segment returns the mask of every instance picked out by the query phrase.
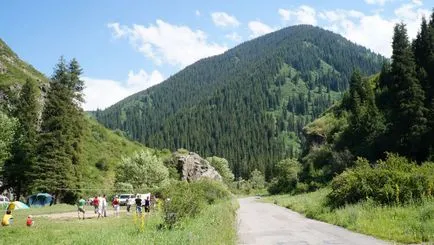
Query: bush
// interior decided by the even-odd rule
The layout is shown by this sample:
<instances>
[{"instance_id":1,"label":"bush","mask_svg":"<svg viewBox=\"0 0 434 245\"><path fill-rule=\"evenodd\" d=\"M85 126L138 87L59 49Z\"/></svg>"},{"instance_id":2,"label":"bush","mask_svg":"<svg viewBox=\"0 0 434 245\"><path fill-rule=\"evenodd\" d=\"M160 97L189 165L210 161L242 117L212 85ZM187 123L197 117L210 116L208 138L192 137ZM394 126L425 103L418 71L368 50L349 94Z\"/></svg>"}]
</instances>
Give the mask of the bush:
<instances>
[{"instance_id":1,"label":"bush","mask_svg":"<svg viewBox=\"0 0 434 245\"><path fill-rule=\"evenodd\" d=\"M402 204L420 201L424 198L433 196L433 189L434 179L433 181L434 164L426 162L423 166L419 166L405 158L394 154L388 154L386 161L379 160L372 168L366 159L361 158L357 159L355 168L344 171L342 174L334 178L332 182L332 191L328 196L330 204L334 206L341 206L348 203L355 203L362 200L371 199L376 202L383 204Z\"/></svg>"},{"instance_id":2,"label":"bush","mask_svg":"<svg viewBox=\"0 0 434 245\"><path fill-rule=\"evenodd\" d=\"M234 175L229 167L229 164L227 160L226 159L214 156L213 157L209 157L206 159L210 164L210 165L214 167L222 177L224 181L226 184L230 184L234 179Z\"/></svg>"},{"instance_id":3,"label":"bush","mask_svg":"<svg viewBox=\"0 0 434 245\"><path fill-rule=\"evenodd\" d=\"M331 146L326 144L327 145L316 146L312 147L308 154L303 158L304 172L303 180L308 182L312 181L318 183L321 187L325 184L331 181L336 174L340 174L347 168L353 166L351 165L354 161L354 157L349 150L345 150L337 152L333 150Z\"/></svg>"},{"instance_id":4,"label":"bush","mask_svg":"<svg viewBox=\"0 0 434 245\"><path fill-rule=\"evenodd\" d=\"M204 179L205 180L200 180L192 183L190 184L193 189L195 190L196 194L196 195L200 195L204 197L208 204L212 204L219 200L226 199L230 197L230 193L226 186L224 185L220 182Z\"/></svg>"},{"instance_id":5,"label":"bush","mask_svg":"<svg viewBox=\"0 0 434 245\"><path fill-rule=\"evenodd\" d=\"M156 188L161 186L168 179L169 175L169 171L164 165L162 160L151 152L149 151L141 151L128 158L124 158L121 163L118 167L116 173L116 181L119 182L129 183L133 185L133 187L137 189Z\"/></svg>"},{"instance_id":6,"label":"bush","mask_svg":"<svg viewBox=\"0 0 434 245\"><path fill-rule=\"evenodd\" d=\"M301 170L301 164L295 159L284 159L278 163L276 167L278 171L278 176L272 180L268 188L269 194L288 193L294 191L299 180L299 174Z\"/></svg>"},{"instance_id":7,"label":"bush","mask_svg":"<svg viewBox=\"0 0 434 245\"><path fill-rule=\"evenodd\" d=\"M255 169L255 170L251 172L249 181L253 189L263 189L265 186L265 178L264 176L259 170Z\"/></svg>"},{"instance_id":8,"label":"bush","mask_svg":"<svg viewBox=\"0 0 434 245\"><path fill-rule=\"evenodd\" d=\"M100 159L99 161L95 163L95 167L101 171L108 171L109 169L109 165L108 167L107 160L105 159Z\"/></svg>"},{"instance_id":9,"label":"bush","mask_svg":"<svg viewBox=\"0 0 434 245\"><path fill-rule=\"evenodd\" d=\"M218 200L225 199L230 197L230 193L222 183L210 180L201 180L195 182L189 183L185 181L178 181L162 190L161 195L165 199L164 208L165 223L168 227L172 227L186 218L191 217L196 217L206 205L214 203Z\"/></svg>"}]
</instances>

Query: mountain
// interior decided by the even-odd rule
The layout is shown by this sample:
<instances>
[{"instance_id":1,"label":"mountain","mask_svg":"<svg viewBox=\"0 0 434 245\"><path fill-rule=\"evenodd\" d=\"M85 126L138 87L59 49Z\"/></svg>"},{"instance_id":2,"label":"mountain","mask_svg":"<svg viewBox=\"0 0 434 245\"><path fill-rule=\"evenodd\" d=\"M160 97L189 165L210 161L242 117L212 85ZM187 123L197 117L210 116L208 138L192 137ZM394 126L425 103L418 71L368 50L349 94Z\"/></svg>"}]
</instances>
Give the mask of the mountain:
<instances>
[{"instance_id":1,"label":"mountain","mask_svg":"<svg viewBox=\"0 0 434 245\"><path fill-rule=\"evenodd\" d=\"M416 163L420 165L431 165L434 157L434 82L434 14L428 19L423 19L417 36L411 42L408 38L406 26L402 23L395 26L392 42L392 56L390 62L385 63L380 73L373 76L364 77L356 70L352 76L349 90L338 103L325 112L322 116L306 126L305 131L307 141L302 160L305 170L301 178L307 183L325 184L338 174L353 166L359 156L374 164L380 164L382 160L392 159L397 155L404 157L392 164L398 166L401 171L408 172L401 164L406 161ZM402 186L389 183L386 186L394 186L402 191ZM345 189L352 189L346 184ZM374 179L381 178L377 174ZM354 200L353 196L349 195Z\"/></svg>"},{"instance_id":2,"label":"mountain","mask_svg":"<svg viewBox=\"0 0 434 245\"><path fill-rule=\"evenodd\" d=\"M160 84L131 96L104 110L94 112L97 120L109 128L123 130L129 137L152 147L175 149L186 148L204 155L218 155L227 158L236 176L246 178L252 170L257 169L266 174L268 179L274 176L274 164L281 159L300 155L302 140L302 128L308 123L319 116L322 112L336 101L348 87L348 81L354 68L359 68L363 74L370 75L379 71L385 59L361 46L357 45L334 33L307 24L285 28L244 43L220 55L203 59L187 67Z\"/></svg>"},{"instance_id":3,"label":"mountain","mask_svg":"<svg viewBox=\"0 0 434 245\"><path fill-rule=\"evenodd\" d=\"M109 188L113 186L114 178L114 172L116 165L120 161L122 157L130 155L136 151L149 149L142 144L129 140L122 135L122 132L115 132L108 129L101 125L92 117L86 115L82 143L82 150L80 157L83 168L82 176L83 186L86 188ZM49 86L49 79L30 65L23 61L0 39L0 125L4 125L2 122L14 117L14 111L22 88L27 79L35 80L40 93L39 100L42 103L47 90ZM6 140L2 138L0 141L0 156L7 155L7 148L3 147ZM0 169L2 166L2 161L0 161Z\"/></svg>"}]
</instances>

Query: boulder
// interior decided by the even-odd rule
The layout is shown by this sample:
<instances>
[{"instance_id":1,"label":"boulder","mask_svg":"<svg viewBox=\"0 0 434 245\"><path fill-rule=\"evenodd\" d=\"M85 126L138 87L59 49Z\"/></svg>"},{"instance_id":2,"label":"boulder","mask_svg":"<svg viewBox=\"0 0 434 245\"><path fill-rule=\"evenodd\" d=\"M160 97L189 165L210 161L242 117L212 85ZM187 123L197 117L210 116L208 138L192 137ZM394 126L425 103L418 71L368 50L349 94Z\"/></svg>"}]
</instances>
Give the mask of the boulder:
<instances>
[{"instance_id":1,"label":"boulder","mask_svg":"<svg viewBox=\"0 0 434 245\"><path fill-rule=\"evenodd\" d=\"M222 177L217 171L208 161L204 159L194 152L189 152L191 153L185 154L175 153L174 156L177 161L178 169L181 170L181 176L182 180L186 180L190 182L206 178L219 181L222 181Z\"/></svg>"}]
</instances>

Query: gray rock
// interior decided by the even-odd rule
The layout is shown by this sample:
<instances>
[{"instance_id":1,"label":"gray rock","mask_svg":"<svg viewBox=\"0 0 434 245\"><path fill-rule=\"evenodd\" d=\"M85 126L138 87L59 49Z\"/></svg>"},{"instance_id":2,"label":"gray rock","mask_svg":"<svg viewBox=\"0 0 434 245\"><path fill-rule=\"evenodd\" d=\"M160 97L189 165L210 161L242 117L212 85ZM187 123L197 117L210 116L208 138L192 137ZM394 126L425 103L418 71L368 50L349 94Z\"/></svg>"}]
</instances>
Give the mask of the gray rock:
<instances>
[{"instance_id":1,"label":"gray rock","mask_svg":"<svg viewBox=\"0 0 434 245\"><path fill-rule=\"evenodd\" d=\"M202 179L206 179L206 178L219 181L222 181L222 178L215 168L211 166L209 162L201 157L197 153L191 152L187 154L174 153L174 157L177 159L178 169L182 170L182 180L186 180L190 182Z\"/></svg>"}]
</instances>

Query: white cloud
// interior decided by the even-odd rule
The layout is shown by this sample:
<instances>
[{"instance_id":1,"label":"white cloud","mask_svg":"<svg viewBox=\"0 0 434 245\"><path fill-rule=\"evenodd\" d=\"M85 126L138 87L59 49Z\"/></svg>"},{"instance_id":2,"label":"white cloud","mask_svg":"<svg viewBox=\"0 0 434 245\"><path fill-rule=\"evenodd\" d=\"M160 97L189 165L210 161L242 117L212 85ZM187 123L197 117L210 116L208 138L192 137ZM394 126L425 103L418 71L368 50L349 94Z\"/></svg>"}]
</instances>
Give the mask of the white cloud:
<instances>
[{"instance_id":1,"label":"white cloud","mask_svg":"<svg viewBox=\"0 0 434 245\"><path fill-rule=\"evenodd\" d=\"M318 15L322 20L326 21L325 28L331 30L340 34L352 41L367 47L376 52L388 57L390 57L392 53L391 43L392 41L394 25L402 21L406 24L408 32L409 38L415 38L420 26L421 19L423 15L429 16L430 11L421 7L421 2L417 0L412 0L411 3L401 4L394 12L394 16L386 18L380 14L382 13L366 14L353 10L343 10L321 11Z\"/></svg>"},{"instance_id":2,"label":"white cloud","mask_svg":"<svg viewBox=\"0 0 434 245\"><path fill-rule=\"evenodd\" d=\"M412 0L412 3L418 6L422 6L423 4L422 0Z\"/></svg>"},{"instance_id":3,"label":"white cloud","mask_svg":"<svg viewBox=\"0 0 434 245\"><path fill-rule=\"evenodd\" d=\"M127 34L123 27L121 28L119 23L110 23L106 25L108 26L107 27L112 30L112 35L116 38L120 38Z\"/></svg>"},{"instance_id":4,"label":"white cloud","mask_svg":"<svg viewBox=\"0 0 434 245\"><path fill-rule=\"evenodd\" d=\"M142 25L123 26L118 23L111 23L107 26L112 30L114 38L127 38L136 49L147 57L153 60L158 65L165 63L182 68L202 58L220 54L227 50L227 47L214 43L209 42L205 33L200 30L192 30L187 26L182 26L172 25L162 20L156 20L156 25L151 24L147 27Z\"/></svg>"},{"instance_id":5,"label":"white cloud","mask_svg":"<svg viewBox=\"0 0 434 245\"><path fill-rule=\"evenodd\" d=\"M236 27L240 25L240 23L236 18L236 17L230 15L224 12L215 12L211 14L212 19L215 25L219 27Z\"/></svg>"},{"instance_id":6,"label":"white cloud","mask_svg":"<svg viewBox=\"0 0 434 245\"><path fill-rule=\"evenodd\" d=\"M248 23L248 27L252 33L249 37L253 38L275 31L275 29L259 21L251 21Z\"/></svg>"},{"instance_id":7,"label":"white cloud","mask_svg":"<svg viewBox=\"0 0 434 245\"><path fill-rule=\"evenodd\" d=\"M303 5L298 8L294 10L284 9L278 9L278 12L281 17L282 20L286 22L290 22L296 24L306 24L315 25L317 24L316 15L316 11L315 9L311 7L306 5Z\"/></svg>"},{"instance_id":8,"label":"white cloud","mask_svg":"<svg viewBox=\"0 0 434 245\"><path fill-rule=\"evenodd\" d=\"M84 91L85 97L85 102L83 105L83 110L89 110L104 109L125 98L137 92L144 90L161 82L164 80L164 76L159 71L155 70L149 74L142 69L136 73L133 71L129 71L127 81L123 83L122 82L106 79L98 79L86 77L81 77L85 82L85 87Z\"/></svg>"},{"instance_id":9,"label":"white cloud","mask_svg":"<svg viewBox=\"0 0 434 245\"><path fill-rule=\"evenodd\" d=\"M364 16L365 15L361 12L353 10L348 10L336 9L338 10L328 11L323 11L318 14L319 18L326 20L330 22L340 21L344 20L348 18L360 18Z\"/></svg>"},{"instance_id":10,"label":"white cloud","mask_svg":"<svg viewBox=\"0 0 434 245\"><path fill-rule=\"evenodd\" d=\"M390 2L394 0L365 0L365 3L373 5L377 5L384 6L386 2Z\"/></svg>"},{"instance_id":11,"label":"white cloud","mask_svg":"<svg viewBox=\"0 0 434 245\"><path fill-rule=\"evenodd\" d=\"M291 17L291 14L289 10L283 9L279 8L281 9L278 9L278 12L281 17L281 19L285 21L289 21Z\"/></svg>"},{"instance_id":12,"label":"white cloud","mask_svg":"<svg viewBox=\"0 0 434 245\"><path fill-rule=\"evenodd\" d=\"M242 38L238 33L234 32L233 32L229 34L224 35L226 36L225 37L233 41L239 43L237 42L241 42Z\"/></svg>"},{"instance_id":13,"label":"white cloud","mask_svg":"<svg viewBox=\"0 0 434 245\"><path fill-rule=\"evenodd\" d=\"M201 16L201 12L198 10L196 10L195 13L196 16Z\"/></svg>"}]
</instances>

